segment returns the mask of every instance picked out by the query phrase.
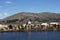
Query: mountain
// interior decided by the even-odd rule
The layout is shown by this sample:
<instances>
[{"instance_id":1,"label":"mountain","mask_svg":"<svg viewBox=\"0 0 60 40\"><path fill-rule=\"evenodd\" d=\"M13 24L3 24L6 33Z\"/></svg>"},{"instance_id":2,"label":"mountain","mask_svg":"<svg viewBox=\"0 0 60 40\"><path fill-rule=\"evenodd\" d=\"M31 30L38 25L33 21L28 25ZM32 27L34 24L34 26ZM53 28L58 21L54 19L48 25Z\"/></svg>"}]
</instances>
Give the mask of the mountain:
<instances>
[{"instance_id":1,"label":"mountain","mask_svg":"<svg viewBox=\"0 0 60 40\"><path fill-rule=\"evenodd\" d=\"M9 23L15 22L18 23L19 22L20 23L29 21L29 20L33 22L53 22L51 21L56 22L60 22L60 14L56 13L44 12L40 13L36 13L24 12L20 12L22 13L17 13L14 15L4 18L3 21Z\"/></svg>"}]
</instances>

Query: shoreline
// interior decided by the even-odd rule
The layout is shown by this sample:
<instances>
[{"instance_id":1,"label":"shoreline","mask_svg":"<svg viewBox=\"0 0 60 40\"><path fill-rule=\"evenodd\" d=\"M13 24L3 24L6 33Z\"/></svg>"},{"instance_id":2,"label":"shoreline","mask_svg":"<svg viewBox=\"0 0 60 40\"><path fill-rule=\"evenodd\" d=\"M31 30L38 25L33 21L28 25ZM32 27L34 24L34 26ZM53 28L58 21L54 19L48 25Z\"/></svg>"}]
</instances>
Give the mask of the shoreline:
<instances>
[{"instance_id":1,"label":"shoreline","mask_svg":"<svg viewBox=\"0 0 60 40\"><path fill-rule=\"evenodd\" d=\"M0 33L3 32L59 32L60 30L58 31L54 31L48 30L50 31L0 31Z\"/></svg>"}]
</instances>

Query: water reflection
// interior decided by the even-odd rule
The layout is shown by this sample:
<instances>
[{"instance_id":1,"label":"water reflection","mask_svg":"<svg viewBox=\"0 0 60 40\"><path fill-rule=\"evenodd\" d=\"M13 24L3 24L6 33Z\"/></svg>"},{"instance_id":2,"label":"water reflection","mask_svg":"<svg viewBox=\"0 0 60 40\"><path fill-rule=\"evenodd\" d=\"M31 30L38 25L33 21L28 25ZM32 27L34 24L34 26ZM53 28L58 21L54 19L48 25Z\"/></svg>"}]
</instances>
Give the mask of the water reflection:
<instances>
[{"instance_id":1,"label":"water reflection","mask_svg":"<svg viewBox=\"0 0 60 40\"><path fill-rule=\"evenodd\" d=\"M60 32L55 32L57 31L53 32L8 32L0 33L0 40L60 40Z\"/></svg>"},{"instance_id":2,"label":"water reflection","mask_svg":"<svg viewBox=\"0 0 60 40\"><path fill-rule=\"evenodd\" d=\"M31 40L31 32L28 32L28 40Z\"/></svg>"}]
</instances>

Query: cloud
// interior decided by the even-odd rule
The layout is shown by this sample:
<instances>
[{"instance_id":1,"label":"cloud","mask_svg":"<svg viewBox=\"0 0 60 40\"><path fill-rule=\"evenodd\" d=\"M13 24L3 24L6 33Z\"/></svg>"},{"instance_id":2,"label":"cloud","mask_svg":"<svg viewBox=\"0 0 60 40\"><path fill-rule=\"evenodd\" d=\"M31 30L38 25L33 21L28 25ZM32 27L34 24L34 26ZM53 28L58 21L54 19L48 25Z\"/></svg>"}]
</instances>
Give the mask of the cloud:
<instances>
[{"instance_id":1,"label":"cloud","mask_svg":"<svg viewBox=\"0 0 60 40\"><path fill-rule=\"evenodd\" d=\"M4 16L8 16L8 13L6 12L5 11Z\"/></svg>"},{"instance_id":2,"label":"cloud","mask_svg":"<svg viewBox=\"0 0 60 40\"><path fill-rule=\"evenodd\" d=\"M0 19L4 18L10 15L8 14L10 13L4 12L6 13L0 13Z\"/></svg>"},{"instance_id":3,"label":"cloud","mask_svg":"<svg viewBox=\"0 0 60 40\"><path fill-rule=\"evenodd\" d=\"M12 2L11 1L7 1L4 3L8 4L12 4Z\"/></svg>"}]
</instances>

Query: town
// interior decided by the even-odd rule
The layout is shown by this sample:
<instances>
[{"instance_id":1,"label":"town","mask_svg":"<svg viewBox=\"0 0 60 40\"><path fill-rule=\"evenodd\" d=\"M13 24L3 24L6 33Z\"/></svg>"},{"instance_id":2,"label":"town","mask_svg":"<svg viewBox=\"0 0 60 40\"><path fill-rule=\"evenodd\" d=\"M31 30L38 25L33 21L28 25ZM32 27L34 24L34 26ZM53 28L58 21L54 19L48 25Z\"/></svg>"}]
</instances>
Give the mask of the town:
<instances>
[{"instance_id":1,"label":"town","mask_svg":"<svg viewBox=\"0 0 60 40\"><path fill-rule=\"evenodd\" d=\"M19 32L17 31L22 32L34 32L47 31L60 31L60 23L58 22L53 22L47 23L49 22L39 23L34 23L33 25L31 21L26 22L28 23L20 24L0 24L0 32Z\"/></svg>"}]
</instances>

